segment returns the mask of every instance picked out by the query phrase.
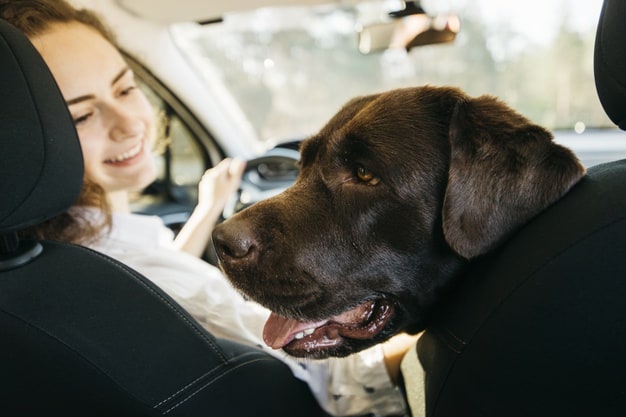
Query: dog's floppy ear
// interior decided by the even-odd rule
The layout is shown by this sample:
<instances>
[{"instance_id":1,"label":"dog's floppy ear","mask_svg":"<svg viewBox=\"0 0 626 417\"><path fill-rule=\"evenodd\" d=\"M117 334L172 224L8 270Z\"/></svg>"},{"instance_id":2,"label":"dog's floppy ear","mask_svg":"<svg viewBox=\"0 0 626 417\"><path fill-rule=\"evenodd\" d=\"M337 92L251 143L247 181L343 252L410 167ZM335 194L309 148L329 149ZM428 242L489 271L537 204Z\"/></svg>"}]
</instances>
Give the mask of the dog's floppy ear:
<instances>
[{"instance_id":1,"label":"dog's floppy ear","mask_svg":"<svg viewBox=\"0 0 626 417\"><path fill-rule=\"evenodd\" d=\"M467 98L456 103L451 119L449 133L451 152L449 179L445 193L442 216L444 236L451 248L463 257L470 259L490 251L518 228L561 197L584 175L585 170L571 151L553 142L551 133L520 115L492 96L482 96L477 98Z\"/></svg>"}]
</instances>

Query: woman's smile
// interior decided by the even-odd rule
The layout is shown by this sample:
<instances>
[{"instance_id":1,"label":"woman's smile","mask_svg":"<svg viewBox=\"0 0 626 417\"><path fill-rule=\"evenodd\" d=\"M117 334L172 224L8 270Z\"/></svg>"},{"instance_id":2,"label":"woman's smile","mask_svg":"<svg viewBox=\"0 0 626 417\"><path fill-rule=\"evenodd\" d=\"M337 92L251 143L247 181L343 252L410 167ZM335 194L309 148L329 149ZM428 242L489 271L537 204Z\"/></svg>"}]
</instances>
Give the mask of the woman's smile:
<instances>
[{"instance_id":1,"label":"woman's smile","mask_svg":"<svg viewBox=\"0 0 626 417\"><path fill-rule=\"evenodd\" d=\"M127 164L131 163L138 158L141 154L144 148L143 144L145 142L141 141L127 151L107 159L104 162L107 164L116 165Z\"/></svg>"}]
</instances>

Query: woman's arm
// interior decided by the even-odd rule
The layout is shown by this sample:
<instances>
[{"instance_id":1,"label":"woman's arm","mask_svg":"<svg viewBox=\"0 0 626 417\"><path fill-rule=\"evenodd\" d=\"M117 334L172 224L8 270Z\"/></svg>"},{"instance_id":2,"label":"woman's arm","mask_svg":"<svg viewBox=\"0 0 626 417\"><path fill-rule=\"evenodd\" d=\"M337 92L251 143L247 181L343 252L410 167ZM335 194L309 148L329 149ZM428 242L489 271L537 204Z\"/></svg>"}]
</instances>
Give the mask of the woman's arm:
<instances>
[{"instance_id":1,"label":"woman's arm","mask_svg":"<svg viewBox=\"0 0 626 417\"><path fill-rule=\"evenodd\" d=\"M406 333L402 333L393 337L381 345L382 347L386 368L391 380L394 384L398 384L400 376L400 365L405 355L409 349L414 349L420 334L414 335L410 335Z\"/></svg>"},{"instance_id":2,"label":"woman's arm","mask_svg":"<svg viewBox=\"0 0 626 417\"><path fill-rule=\"evenodd\" d=\"M202 255L208 243L213 229L229 197L236 191L239 186L246 162L240 160L227 158L214 167L206 171L199 184L198 195L198 203L188 220L178 234L174 241L174 247L179 250L184 251L198 257Z\"/></svg>"}]
</instances>

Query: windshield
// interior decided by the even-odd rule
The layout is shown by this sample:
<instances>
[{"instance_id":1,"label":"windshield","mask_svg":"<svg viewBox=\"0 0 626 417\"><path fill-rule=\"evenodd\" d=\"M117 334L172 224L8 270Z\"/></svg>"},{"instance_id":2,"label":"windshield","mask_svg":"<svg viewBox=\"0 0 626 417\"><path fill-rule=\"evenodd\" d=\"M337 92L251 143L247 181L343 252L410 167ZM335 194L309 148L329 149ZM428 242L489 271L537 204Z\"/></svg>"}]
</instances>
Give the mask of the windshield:
<instances>
[{"instance_id":1,"label":"windshield","mask_svg":"<svg viewBox=\"0 0 626 417\"><path fill-rule=\"evenodd\" d=\"M602 0L515 1L511 0L425 0L420 3L429 14L455 13L460 18L461 30L453 43L424 46L407 51L400 49L365 55L358 51L356 29L363 21L363 17L397 8L399 2L371 2L357 5L275 8L260 9L252 12L227 15L220 24L179 24L172 27L172 34L183 52L213 87L219 84L234 98L233 104L245 114L260 140L281 142L305 137L315 132L351 97L400 87L426 84L458 86L471 95L491 94L496 95L534 121L552 129L565 129L580 132L590 128L613 126L607 118L598 101L593 80L593 51L596 26Z\"/></svg>"}]
</instances>

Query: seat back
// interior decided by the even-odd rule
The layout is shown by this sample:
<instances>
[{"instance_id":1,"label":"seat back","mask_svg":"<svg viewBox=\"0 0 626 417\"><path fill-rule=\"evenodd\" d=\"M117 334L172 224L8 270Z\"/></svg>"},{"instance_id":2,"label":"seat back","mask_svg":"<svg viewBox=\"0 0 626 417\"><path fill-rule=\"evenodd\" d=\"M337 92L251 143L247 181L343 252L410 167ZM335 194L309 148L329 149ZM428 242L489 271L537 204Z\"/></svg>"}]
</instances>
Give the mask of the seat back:
<instances>
[{"instance_id":1,"label":"seat back","mask_svg":"<svg viewBox=\"0 0 626 417\"><path fill-rule=\"evenodd\" d=\"M626 130L626 55L625 51L626 39L626 30L624 26L624 19L626 15L626 2L618 0L605 0L602 8L596 35L594 54L594 74L596 87L600 101L605 111L611 120L623 130Z\"/></svg>"},{"instance_id":2,"label":"seat back","mask_svg":"<svg viewBox=\"0 0 626 417\"><path fill-rule=\"evenodd\" d=\"M441 307L418 344L417 354L425 373L426 416L621 416L626 415L626 257L626 160L591 167L587 175L562 199L534 219L496 251L473 263ZM596 82L604 107L615 123L625 129L626 87L626 3L620 0L606 0L598 28L596 55Z\"/></svg>"},{"instance_id":3,"label":"seat back","mask_svg":"<svg viewBox=\"0 0 626 417\"><path fill-rule=\"evenodd\" d=\"M198 325L177 303L140 274L103 255L80 246L50 241L20 241L16 232L65 211L76 199L82 183L82 159L79 142L66 105L46 65L28 40L12 26L0 19L0 197L0 358L0 415L179 416L291 416L295 415L325 416L306 385L294 377L286 365L259 350L215 338Z\"/></svg>"},{"instance_id":4,"label":"seat back","mask_svg":"<svg viewBox=\"0 0 626 417\"><path fill-rule=\"evenodd\" d=\"M626 276L626 160L590 168L587 176L560 201L533 220L497 251L474 263L439 311L432 315L437 318L418 342L418 356L425 371L427 416L483 415L488 416L611 416L626 415Z\"/></svg>"}]
</instances>

